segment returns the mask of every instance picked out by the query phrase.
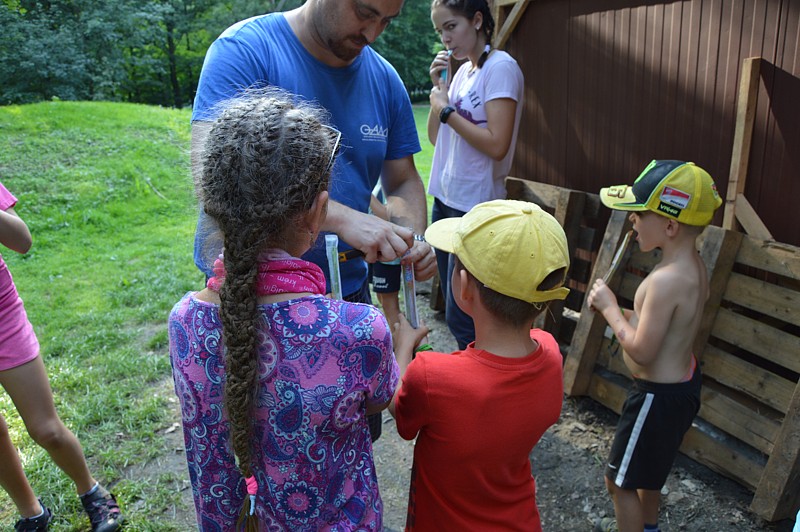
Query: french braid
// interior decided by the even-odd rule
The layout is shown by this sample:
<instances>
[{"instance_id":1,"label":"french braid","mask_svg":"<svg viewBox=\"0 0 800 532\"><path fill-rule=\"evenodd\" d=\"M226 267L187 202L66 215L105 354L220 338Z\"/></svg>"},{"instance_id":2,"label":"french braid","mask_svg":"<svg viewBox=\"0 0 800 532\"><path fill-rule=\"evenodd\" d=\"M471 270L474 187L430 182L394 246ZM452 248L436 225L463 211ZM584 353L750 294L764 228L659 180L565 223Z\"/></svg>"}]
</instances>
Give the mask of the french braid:
<instances>
[{"instance_id":1,"label":"french braid","mask_svg":"<svg viewBox=\"0 0 800 532\"><path fill-rule=\"evenodd\" d=\"M230 422L231 438L239 469L244 477L252 476L251 442L253 413L259 363L256 356L257 298L255 287L258 254L267 247L281 246L287 228L297 217L310 209L316 196L329 186L329 169L334 143L331 130L322 126L324 116L320 110L293 100L289 95L275 88L251 92L225 103L208 136L198 190L205 212L217 222L224 236L224 263L227 277L220 291L220 311L225 349L226 377L224 400Z\"/></svg>"}]
</instances>

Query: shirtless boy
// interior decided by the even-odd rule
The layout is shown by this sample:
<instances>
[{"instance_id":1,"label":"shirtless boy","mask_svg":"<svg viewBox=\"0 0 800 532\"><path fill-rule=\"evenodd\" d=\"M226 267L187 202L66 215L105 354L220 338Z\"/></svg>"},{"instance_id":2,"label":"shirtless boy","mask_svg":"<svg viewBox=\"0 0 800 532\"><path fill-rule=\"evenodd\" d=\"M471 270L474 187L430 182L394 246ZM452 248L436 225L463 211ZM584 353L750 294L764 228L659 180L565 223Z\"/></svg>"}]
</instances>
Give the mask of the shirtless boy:
<instances>
[{"instance_id":1,"label":"shirtless boy","mask_svg":"<svg viewBox=\"0 0 800 532\"><path fill-rule=\"evenodd\" d=\"M635 378L620 417L605 474L605 481L615 507L616 520L604 519L597 523L596 531L657 532L660 493L683 438L700 407L701 373L691 349L709 292L706 268L696 248L696 239L722 203L712 179L703 169L690 162L653 160L631 186L623 185L601 189L602 203L613 209L629 211L640 250L646 252L660 247L663 259L642 282L634 295L634 310L624 310L619 307L615 296L600 278L595 282L588 299L589 305L604 316L623 349L624 362Z\"/></svg>"}]
</instances>

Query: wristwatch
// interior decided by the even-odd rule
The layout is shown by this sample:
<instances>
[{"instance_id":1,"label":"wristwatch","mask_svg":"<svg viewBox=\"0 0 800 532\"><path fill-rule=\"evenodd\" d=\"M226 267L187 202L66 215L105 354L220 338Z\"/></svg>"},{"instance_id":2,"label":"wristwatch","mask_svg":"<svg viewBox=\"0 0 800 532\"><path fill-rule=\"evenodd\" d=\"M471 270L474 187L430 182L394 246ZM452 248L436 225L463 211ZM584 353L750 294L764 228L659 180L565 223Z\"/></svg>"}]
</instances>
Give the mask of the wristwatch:
<instances>
[{"instance_id":1,"label":"wristwatch","mask_svg":"<svg viewBox=\"0 0 800 532\"><path fill-rule=\"evenodd\" d=\"M455 108L451 106L445 106L441 111L439 115L439 118L441 123L446 123L449 117L455 110Z\"/></svg>"}]
</instances>

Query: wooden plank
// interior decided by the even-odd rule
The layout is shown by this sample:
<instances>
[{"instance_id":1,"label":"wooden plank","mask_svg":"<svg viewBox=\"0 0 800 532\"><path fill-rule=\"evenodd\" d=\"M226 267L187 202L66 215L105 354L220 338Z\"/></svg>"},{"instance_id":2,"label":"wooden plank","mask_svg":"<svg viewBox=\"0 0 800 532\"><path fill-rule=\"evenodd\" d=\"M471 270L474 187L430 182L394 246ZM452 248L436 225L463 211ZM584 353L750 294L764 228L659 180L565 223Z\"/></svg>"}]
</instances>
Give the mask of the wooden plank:
<instances>
[{"instance_id":1,"label":"wooden plank","mask_svg":"<svg viewBox=\"0 0 800 532\"><path fill-rule=\"evenodd\" d=\"M760 322L751 319L725 308L720 308L712 332L714 336L791 370L796 373L800 373L800 344L797 337Z\"/></svg>"},{"instance_id":2,"label":"wooden plank","mask_svg":"<svg viewBox=\"0 0 800 532\"><path fill-rule=\"evenodd\" d=\"M723 434L714 433L712 427L708 428L712 430L702 430L694 426L686 434L680 449L685 455L719 473L739 483L753 492L764 468L763 462L752 452L744 452L739 448L742 444L736 445L735 441L731 443L732 438L727 437Z\"/></svg>"},{"instance_id":3,"label":"wooden plank","mask_svg":"<svg viewBox=\"0 0 800 532\"><path fill-rule=\"evenodd\" d=\"M736 219L748 235L765 240L774 240L773 236L758 215L749 202L742 194L738 194L735 203L735 215Z\"/></svg>"},{"instance_id":4,"label":"wooden plank","mask_svg":"<svg viewBox=\"0 0 800 532\"><path fill-rule=\"evenodd\" d=\"M725 300L791 324L800 326L800 292L792 290L741 274L732 273L724 295Z\"/></svg>"},{"instance_id":5,"label":"wooden plank","mask_svg":"<svg viewBox=\"0 0 800 532\"><path fill-rule=\"evenodd\" d=\"M723 433L716 430L698 418L686 434L680 449L684 454L697 461L753 490L764 468L757 454ZM627 394L626 388L612 376L596 373L592 377L588 391L589 396L619 414Z\"/></svg>"},{"instance_id":6,"label":"wooden plank","mask_svg":"<svg viewBox=\"0 0 800 532\"><path fill-rule=\"evenodd\" d=\"M708 345L703 353L702 368L703 374L708 376L730 388L738 390L774 409L785 414L788 410L795 384L788 380L722 350L712 345Z\"/></svg>"},{"instance_id":7,"label":"wooden plank","mask_svg":"<svg viewBox=\"0 0 800 532\"><path fill-rule=\"evenodd\" d=\"M735 215L736 199L738 195L743 194L748 166L754 119L757 103L761 58L755 57L744 59L740 81L730 174L728 186L722 227L731 230L735 230Z\"/></svg>"},{"instance_id":8,"label":"wooden plank","mask_svg":"<svg viewBox=\"0 0 800 532\"><path fill-rule=\"evenodd\" d=\"M630 259L627 265L628 268L638 270L649 273L654 269L656 265L660 263L662 256L661 250L657 249L649 252L641 252L638 246L638 242L634 241L631 245Z\"/></svg>"},{"instance_id":9,"label":"wooden plank","mask_svg":"<svg viewBox=\"0 0 800 532\"><path fill-rule=\"evenodd\" d=\"M750 237L744 237L737 258L738 263L794 279L800 279L800 248L786 244L763 240Z\"/></svg>"},{"instance_id":10,"label":"wooden plank","mask_svg":"<svg viewBox=\"0 0 800 532\"><path fill-rule=\"evenodd\" d=\"M792 518L800 505L800 382L796 387L786 416L763 473L760 477L751 506L752 511L766 520L771 521L788 518Z\"/></svg>"},{"instance_id":11,"label":"wooden plank","mask_svg":"<svg viewBox=\"0 0 800 532\"><path fill-rule=\"evenodd\" d=\"M709 297L704 306L700 324L693 343L693 351L698 359L702 360L703 351L707 343L716 319L717 312L732 270L742 238L742 234L713 227L708 227L704 230L699 253L707 268L709 291Z\"/></svg>"},{"instance_id":12,"label":"wooden plank","mask_svg":"<svg viewBox=\"0 0 800 532\"><path fill-rule=\"evenodd\" d=\"M577 247L577 243L583 209L585 204L586 194L584 193L567 189L560 189L557 201L554 216L559 223L564 229L567 239L570 255L573 256Z\"/></svg>"},{"instance_id":13,"label":"wooden plank","mask_svg":"<svg viewBox=\"0 0 800 532\"><path fill-rule=\"evenodd\" d=\"M724 387L707 379L702 387L700 417L723 431L766 454L771 453L780 428L780 421L763 415L759 411L738 400L726 391Z\"/></svg>"},{"instance_id":14,"label":"wooden plank","mask_svg":"<svg viewBox=\"0 0 800 532\"><path fill-rule=\"evenodd\" d=\"M437 270L432 278L431 287L431 291L429 301L430 308L435 311L444 311L446 306L446 299L443 294L440 279Z\"/></svg>"},{"instance_id":15,"label":"wooden plank","mask_svg":"<svg viewBox=\"0 0 800 532\"><path fill-rule=\"evenodd\" d=\"M517 0L507 17L505 19L500 30L495 36L493 46L496 48L503 48L506 42L513 32L528 5L530 0ZM499 22L499 16L496 20Z\"/></svg>"},{"instance_id":16,"label":"wooden plank","mask_svg":"<svg viewBox=\"0 0 800 532\"><path fill-rule=\"evenodd\" d=\"M561 190L573 190L512 176L507 176L505 180L507 199L517 199L534 202L542 206L555 207ZM599 195L591 193L584 193L584 209L583 216L590 218L597 217L601 208L606 209L602 206Z\"/></svg>"},{"instance_id":17,"label":"wooden plank","mask_svg":"<svg viewBox=\"0 0 800 532\"><path fill-rule=\"evenodd\" d=\"M577 249L588 250L593 250L599 247L595 244L595 240L597 236L598 230L594 228L585 226L582 225L580 228L577 245Z\"/></svg>"},{"instance_id":18,"label":"wooden plank","mask_svg":"<svg viewBox=\"0 0 800 532\"><path fill-rule=\"evenodd\" d=\"M625 298L623 299L633 302L635 293L642 281L643 277L626 271L622 277L619 289L615 293L618 298Z\"/></svg>"},{"instance_id":19,"label":"wooden plank","mask_svg":"<svg viewBox=\"0 0 800 532\"><path fill-rule=\"evenodd\" d=\"M598 349L602 340L606 323L602 315L590 310L585 300L581 309L581 317L576 328L565 363L564 372L564 390L569 395L584 395L588 389L594 367ZM617 247L629 225L626 213L622 211L613 211L608 223L591 278L594 279L601 276L608 270Z\"/></svg>"},{"instance_id":20,"label":"wooden plank","mask_svg":"<svg viewBox=\"0 0 800 532\"><path fill-rule=\"evenodd\" d=\"M535 203L540 206L552 209L556 206L561 189L559 187L512 177L507 177L505 181L507 197L507 199L521 200Z\"/></svg>"},{"instance_id":21,"label":"wooden plank","mask_svg":"<svg viewBox=\"0 0 800 532\"><path fill-rule=\"evenodd\" d=\"M581 192L565 189L560 189L555 208L554 217L564 229L567 240L570 258L574 256L576 248L578 236L586 194ZM559 338L563 311L565 303L562 299L549 302L549 311L541 315L545 317L543 329ZM567 277L572 279L574 269L571 267Z\"/></svg>"}]
</instances>

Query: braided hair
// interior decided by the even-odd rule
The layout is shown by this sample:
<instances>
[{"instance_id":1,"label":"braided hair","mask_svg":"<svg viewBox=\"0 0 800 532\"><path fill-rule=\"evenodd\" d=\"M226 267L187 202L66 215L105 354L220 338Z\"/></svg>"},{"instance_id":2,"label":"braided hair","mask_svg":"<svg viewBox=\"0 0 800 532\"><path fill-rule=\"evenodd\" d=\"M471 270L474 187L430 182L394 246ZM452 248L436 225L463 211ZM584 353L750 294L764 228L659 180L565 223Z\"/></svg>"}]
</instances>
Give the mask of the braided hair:
<instances>
[{"instance_id":1,"label":"braided hair","mask_svg":"<svg viewBox=\"0 0 800 532\"><path fill-rule=\"evenodd\" d=\"M473 19L476 13L480 12L482 15L482 20L481 31L485 34L487 45L484 51L479 58L476 67L481 68L487 59L491 49L491 44L495 28L495 21L491 13L491 8L489 0L433 0L431 6L433 8L439 6L444 7L457 14L464 16L469 20Z\"/></svg>"},{"instance_id":2,"label":"braided hair","mask_svg":"<svg viewBox=\"0 0 800 532\"><path fill-rule=\"evenodd\" d=\"M217 222L224 237L225 281L220 291L220 312L225 348L226 379L224 399L230 422L231 438L239 469L245 478L252 476L251 441L254 403L258 372L257 347L257 297L255 284L258 268L257 260L259 253L268 247L283 247L288 230L298 217L309 210L318 194L328 188L331 163L335 146L332 130L323 126L323 111L294 100L285 92L271 88L249 92L223 104L223 110L213 125L206 142L198 190L205 212Z\"/></svg>"}]
</instances>

